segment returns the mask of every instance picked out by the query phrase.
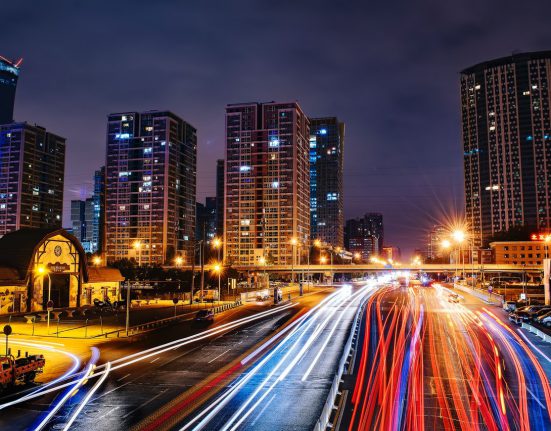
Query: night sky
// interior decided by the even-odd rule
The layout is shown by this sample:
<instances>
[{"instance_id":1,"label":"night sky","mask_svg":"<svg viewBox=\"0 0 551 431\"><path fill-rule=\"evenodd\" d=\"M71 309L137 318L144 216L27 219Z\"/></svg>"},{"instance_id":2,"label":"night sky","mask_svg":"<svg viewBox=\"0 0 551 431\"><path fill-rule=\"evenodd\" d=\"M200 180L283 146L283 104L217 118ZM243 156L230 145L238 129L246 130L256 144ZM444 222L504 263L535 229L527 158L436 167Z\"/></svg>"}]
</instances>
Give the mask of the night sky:
<instances>
[{"instance_id":1,"label":"night sky","mask_svg":"<svg viewBox=\"0 0 551 431\"><path fill-rule=\"evenodd\" d=\"M224 112L226 103L257 101L298 101L309 116L337 116L346 123L345 160L345 218L357 217L370 210L384 213L387 244L399 245L406 254L423 244L431 225L463 210L462 158L459 106L459 71L476 63L520 51L551 50L551 1L412 1L259 1L92 1L86 2L66 1L4 2L1 7L0 54L13 59L24 57L16 98L15 120L37 123L67 138L64 226L69 226L69 199L87 196L91 189L93 171L104 163L107 113L130 110L170 109L198 128L198 201L215 194L215 160L224 156Z\"/></svg>"}]
</instances>

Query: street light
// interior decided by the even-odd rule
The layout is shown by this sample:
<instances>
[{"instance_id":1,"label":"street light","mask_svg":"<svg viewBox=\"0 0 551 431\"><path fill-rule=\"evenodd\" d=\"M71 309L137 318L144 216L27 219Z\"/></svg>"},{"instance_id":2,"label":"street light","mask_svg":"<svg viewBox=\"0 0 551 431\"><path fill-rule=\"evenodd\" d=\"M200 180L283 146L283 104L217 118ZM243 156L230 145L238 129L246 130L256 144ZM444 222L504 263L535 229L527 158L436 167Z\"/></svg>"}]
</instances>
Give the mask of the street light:
<instances>
[{"instance_id":1,"label":"street light","mask_svg":"<svg viewBox=\"0 0 551 431\"><path fill-rule=\"evenodd\" d=\"M221 282L221 278L222 266L220 263L216 263L213 268L213 271L218 274L218 303L220 300L220 296Z\"/></svg>"},{"instance_id":2,"label":"street light","mask_svg":"<svg viewBox=\"0 0 551 431\"><path fill-rule=\"evenodd\" d=\"M95 256L93 259L93 263L95 266L99 266L101 264L102 260L99 256Z\"/></svg>"},{"instance_id":3,"label":"street light","mask_svg":"<svg viewBox=\"0 0 551 431\"><path fill-rule=\"evenodd\" d=\"M141 251L142 245L141 241L137 240L133 242L133 248L138 251L138 266L141 267Z\"/></svg>"},{"instance_id":4,"label":"street light","mask_svg":"<svg viewBox=\"0 0 551 431\"><path fill-rule=\"evenodd\" d=\"M291 284L293 284L295 280L294 273L295 258L296 250L296 246L298 242L297 238L296 237L292 237L290 241L290 242L292 246L292 271Z\"/></svg>"},{"instance_id":5,"label":"street light","mask_svg":"<svg viewBox=\"0 0 551 431\"><path fill-rule=\"evenodd\" d=\"M323 265L327 263L327 258L325 256L321 256L320 259L320 264L322 264Z\"/></svg>"},{"instance_id":6,"label":"street light","mask_svg":"<svg viewBox=\"0 0 551 431\"><path fill-rule=\"evenodd\" d=\"M175 266L179 267L183 265L184 260L181 256L177 256L176 258L175 256L174 262Z\"/></svg>"},{"instance_id":7,"label":"street light","mask_svg":"<svg viewBox=\"0 0 551 431\"><path fill-rule=\"evenodd\" d=\"M216 237L215 237L212 242L212 246L216 249L217 249L217 258L219 262L221 261L220 254L222 246L222 241L220 238Z\"/></svg>"},{"instance_id":8,"label":"street light","mask_svg":"<svg viewBox=\"0 0 551 431\"><path fill-rule=\"evenodd\" d=\"M48 294L47 313L47 332L49 335L50 321L50 311L48 307L48 304L51 300L51 278L48 269L41 265L37 267L37 271L42 277L44 282L44 275L48 277L49 282L48 287Z\"/></svg>"}]
</instances>

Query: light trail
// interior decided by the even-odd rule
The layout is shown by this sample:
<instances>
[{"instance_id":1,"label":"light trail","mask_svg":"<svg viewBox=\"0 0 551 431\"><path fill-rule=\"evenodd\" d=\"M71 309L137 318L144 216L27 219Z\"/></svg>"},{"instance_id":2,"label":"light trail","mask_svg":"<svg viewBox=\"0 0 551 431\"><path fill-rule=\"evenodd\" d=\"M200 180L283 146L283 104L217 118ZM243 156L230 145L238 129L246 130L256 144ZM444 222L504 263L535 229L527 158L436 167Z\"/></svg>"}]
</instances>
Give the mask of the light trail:
<instances>
[{"instance_id":1,"label":"light trail","mask_svg":"<svg viewBox=\"0 0 551 431\"><path fill-rule=\"evenodd\" d=\"M252 379L256 375L262 372L268 374L260 383L256 383L252 393L237 408L231 418L227 420L220 430L236 429L258 408L260 404L302 359L308 351L308 347L318 338L322 330L326 328L331 318L348 299L349 304L360 296L366 294L369 288L365 287L351 296L349 292L342 290L331 295L292 324L292 329L288 329L289 334L271 350L247 373L237 380L235 384L182 426L181 431L189 429L200 430L206 427L216 416ZM287 351L277 360L275 356L284 349ZM266 347L270 344L270 340L262 345ZM328 314L318 323L324 313ZM153 425L145 430L154 429ZM272 359L275 359L275 363L271 363ZM258 396L263 389L262 395ZM281 370L280 375L276 374ZM271 379L271 384L267 386Z\"/></svg>"},{"instance_id":2,"label":"light trail","mask_svg":"<svg viewBox=\"0 0 551 431\"><path fill-rule=\"evenodd\" d=\"M70 418L70 419L67 423L63 429L63 431L68 431L83 409L87 404L91 398L103 383L109 374L111 368L111 364L112 363L108 362L105 367L105 371L102 375L86 395Z\"/></svg>"},{"instance_id":3,"label":"light trail","mask_svg":"<svg viewBox=\"0 0 551 431\"><path fill-rule=\"evenodd\" d=\"M206 330L194 335L176 340L119 358L111 362L111 371L122 368L137 362L142 361L151 357L197 341L205 339L233 329L256 320L285 311L295 306L295 302L280 307L262 312L221 325L217 327ZM0 410L68 387L74 384L73 380L48 389L41 388L35 392L24 396L12 401L0 404ZM95 373L92 377L100 377L105 371L105 364L97 366L96 370L103 370ZM55 380L58 383L71 377L71 375L66 375Z\"/></svg>"},{"instance_id":4,"label":"light trail","mask_svg":"<svg viewBox=\"0 0 551 431\"><path fill-rule=\"evenodd\" d=\"M99 358L99 351L96 347L92 347L93 353L92 358L90 362L85 371L81 373L81 375L70 389L66 391L59 401L53 406L42 420L34 429L34 431L41 431L48 423L59 410L60 410L70 397L72 397L78 390L87 381L91 374L95 365L95 361Z\"/></svg>"}]
</instances>

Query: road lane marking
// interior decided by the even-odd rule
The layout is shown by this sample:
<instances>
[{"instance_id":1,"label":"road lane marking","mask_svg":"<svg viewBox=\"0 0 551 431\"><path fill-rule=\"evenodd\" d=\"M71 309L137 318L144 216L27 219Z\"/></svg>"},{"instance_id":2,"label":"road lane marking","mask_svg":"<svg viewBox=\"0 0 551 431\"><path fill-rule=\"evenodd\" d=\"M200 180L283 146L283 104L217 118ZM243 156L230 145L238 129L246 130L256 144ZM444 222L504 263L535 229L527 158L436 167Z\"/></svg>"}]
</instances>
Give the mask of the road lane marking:
<instances>
[{"instance_id":1,"label":"road lane marking","mask_svg":"<svg viewBox=\"0 0 551 431\"><path fill-rule=\"evenodd\" d=\"M527 341L530 345L532 347L542 356L549 362L551 362L551 359L546 355L534 344L526 337L523 333L519 327L517 330L522 337L523 337L525 341Z\"/></svg>"},{"instance_id":2,"label":"road lane marking","mask_svg":"<svg viewBox=\"0 0 551 431\"><path fill-rule=\"evenodd\" d=\"M210 364L211 363L225 354L231 350L232 349L228 349L222 353L214 358L208 362Z\"/></svg>"},{"instance_id":3,"label":"road lane marking","mask_svg":"<svg viewBox=\"0 0 551 431\"><path fill-rule=\"evenodd\" d=\"M153 363L160 359L160 357L158 357L156 358L149 362L152 363Z\"/></svg>"},{"instance_id":4,"label":"road lane marking","mask_svg":"<svg viewBox=\"0 0 551 431\"><path fill-rule=\"evenodd\" d=\"M122 420L126 418L135 412L141 409L145 406L153 401L160 396L164 394L167 390L165 389L163 390L153 397L149 399L133 410L126 414L127 415L122 416Z\"/></svg>"},{"instance_id":5,"label":"road lane marking","mask_svg":"<svg viewBox=\"0 0 551 431\"><path fill-rule=\"evenodd\" d=\"M115 406L107 412L98 418L95 419L99 422L106 417L114 411L118 409L119 409L120 406Z\"/></svg>"},{"instance_id":6,"label":"road lane marking","mask_svg":"<svg viewBox=\"0 0 551 431\"><path fill-rule=\"evenodd\" d=\"M133 382L129 381L107 392L106 392L92 400L91 402L97 401L99 399L129 384Z\"/></svg>"},{"instance_id":7,"label":"road lane marking","mask_svg":"<svg viewBox=\"0 0 551 431\"><path fill-rule=\"evenodd\" d=\"M116 380L118 382L119 382L130 376L132 374L128 373L130 374L127 374L124 376Z\"/></svg>"},{"instance_id":8,"label":"road lane marking","mask_svg":"<svg viewBox=\"0 0 551 431\"><path fill-rule=\"evenodd\" d=\"M527 387L526 389L532 397L534 401L536 401L540 406L543 410L546 410L546 408L539 400L533 392Z\"/></svg>"}]
</instances>

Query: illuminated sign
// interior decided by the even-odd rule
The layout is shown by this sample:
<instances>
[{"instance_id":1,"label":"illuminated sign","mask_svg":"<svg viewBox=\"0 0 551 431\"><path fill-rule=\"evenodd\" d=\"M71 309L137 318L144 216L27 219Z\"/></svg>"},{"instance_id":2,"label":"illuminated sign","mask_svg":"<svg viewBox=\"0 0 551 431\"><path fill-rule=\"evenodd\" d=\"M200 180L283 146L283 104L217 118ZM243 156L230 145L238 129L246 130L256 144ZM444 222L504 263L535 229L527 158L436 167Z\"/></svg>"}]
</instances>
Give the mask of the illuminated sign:
<instances>
[{"instance_id":1,"label":"illuminated sign","mask_svg":"<svg viewBox=\"0 0 551 431\"><path fill-rule=\"evenodd\" d=\"M535 241L547 241L551 240L551 234L547 233L532 233L530 236L530 240Z\"/></svg>"}]
</instances>

